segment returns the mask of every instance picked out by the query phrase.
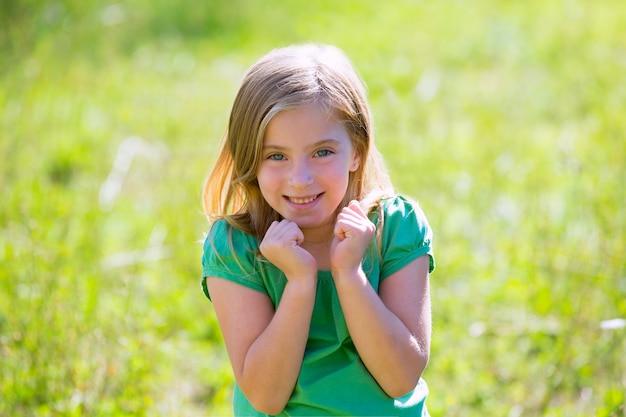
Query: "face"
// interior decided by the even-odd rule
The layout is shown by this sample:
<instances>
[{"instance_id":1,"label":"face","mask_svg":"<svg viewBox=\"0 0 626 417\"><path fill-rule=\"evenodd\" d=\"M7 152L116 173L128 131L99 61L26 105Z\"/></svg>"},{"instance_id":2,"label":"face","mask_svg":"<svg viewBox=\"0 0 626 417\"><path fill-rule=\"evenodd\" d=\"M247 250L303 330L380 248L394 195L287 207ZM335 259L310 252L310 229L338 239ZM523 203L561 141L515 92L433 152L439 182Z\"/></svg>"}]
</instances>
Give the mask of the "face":
<instances>
[{"instance_id":1,"label":"face","mask_svg":"<svg viewBox=\"0 0 626 417\"><path fill-rule=\"evenodd\" d=\"M345 195L348 185L349 173L359 169L360 159L354 150L348 132L342 123L320 105L315 104L280 112L269 122L265 133L262 158L257 174L260 190L267 203L284 218L294 222L304 231L308 229L324 228L332 224L335 212Z\"/></svg>"}]
</instances>

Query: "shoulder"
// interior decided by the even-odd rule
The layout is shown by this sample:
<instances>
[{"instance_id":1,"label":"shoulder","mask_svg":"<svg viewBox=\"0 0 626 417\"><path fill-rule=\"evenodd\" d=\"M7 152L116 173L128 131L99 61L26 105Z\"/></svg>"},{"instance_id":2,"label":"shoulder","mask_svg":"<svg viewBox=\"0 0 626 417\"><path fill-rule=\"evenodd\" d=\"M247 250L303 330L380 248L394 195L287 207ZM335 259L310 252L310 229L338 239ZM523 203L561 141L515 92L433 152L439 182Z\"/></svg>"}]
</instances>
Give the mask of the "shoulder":
<instances>
[{"instance_id":1,"label":"shoulder","mask_svg":"<svg viewBox=\"0 0 626 417\"><path fill-rule=\"evenodd\" d=\"M432 246L433 232L426 216L419 204L414 200L402 195L397 195L390 197L384 197L380 202L377 222L380 234L381 252L383 259L395 258L404 256L415 257L427 254L431 257L430 271L434 270L434 260Z\"/></svg>"},{"instance_id":2,"label":"shoulder","mask_svg":"<svg viewBox=\"0 0 626 417\"><path fill-rule=\"evenodd\" d=\"M411 199L406 196L402 195L395 195L381 198L380 205L387 213L394 212L407 213L412 211L416 208L420 209L419 208L419 204L415 200Z\"/></svg>"},{"instance_id":3,"label":"shoulder","mask_svg":"<svg viewBox=\"0 0 626 417\"><path fill-rule=\"evenodd\" d=\"M219 219L212 224L206 236L204 243L204 251L213 250L222 253L234 251L237 252L241 251L254 250L258 249L258 240L253 236L236 228L230 224L224 219Z\"/></svg>"},{"instance_id":4,"label":"shoulder","mask_svg":"<svg viewBox=\"0 0 626 417\"><path fill-rule=\"evenodd\" d=\"M204 241L203 250L203 265L205 269L210 266L217 267L223 267L230 269L234 266L241 268L247 264L252 265L255 261L256 255L258 251L258 241L255 237L236 228L231 225L223 218L214 222L211 226Z\"/></svg>"},{"instance_id":5,"label":"shoulder","mask_svg":"<svg viewBox=\"0 0 626 417\"><path fill-rule=\"evenodd\" d=\"M430 227L426 216L419 204L414 200L402 195L393 196L382 198L380 202L380 209L382 216L383 223L392 226L412 226L405 232L430 232Z\"/></svg>"},{"instance_id":6,"label":"shoulder","mask_svg":"<svg viewBox=\"0 0 626 417\"><path fill-rule=\"evenodd\" d=\"M253 236L238 229L229 224L226 220L220 219L213 223L204 241L202 260L203 277L202 282L202 288L206 296L210 298L205 278L210 276L222 278L262 292L267 293L263 283L263 279L259 274L261 267L258 257L258 239Z\"/></svg>"}]
</instances>

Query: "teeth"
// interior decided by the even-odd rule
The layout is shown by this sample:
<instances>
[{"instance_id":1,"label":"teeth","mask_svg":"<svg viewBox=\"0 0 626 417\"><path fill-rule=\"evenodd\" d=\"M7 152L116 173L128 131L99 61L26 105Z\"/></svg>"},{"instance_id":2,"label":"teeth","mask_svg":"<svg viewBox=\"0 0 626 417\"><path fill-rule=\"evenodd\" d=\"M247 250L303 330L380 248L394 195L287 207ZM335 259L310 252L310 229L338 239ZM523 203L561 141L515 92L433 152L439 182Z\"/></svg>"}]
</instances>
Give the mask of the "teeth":
<instances>
[{"instance_id":1,"label":"teeth","mask_svg":"<svg viewBox=\"0 0 626 417\"><path fill-rule=\"evenodd\" d=\"M299 204L305 204L309 203L313 201L318 197L316 196L314 197L302 198L298 198L290 197L289 199L292 203Z\"/></svg>"}]
</instances>

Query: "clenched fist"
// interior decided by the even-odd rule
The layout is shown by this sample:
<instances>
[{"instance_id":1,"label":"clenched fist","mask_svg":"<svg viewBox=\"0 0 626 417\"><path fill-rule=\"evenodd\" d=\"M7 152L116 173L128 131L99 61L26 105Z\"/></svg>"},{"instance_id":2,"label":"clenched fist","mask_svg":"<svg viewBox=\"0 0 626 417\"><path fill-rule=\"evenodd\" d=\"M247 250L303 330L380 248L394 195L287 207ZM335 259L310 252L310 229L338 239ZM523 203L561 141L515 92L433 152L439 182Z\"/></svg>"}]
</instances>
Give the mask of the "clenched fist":
<instances>
[{"instance_id":1,"label":"clenched fist","mask_svg":"<svg viewBox=\"0 0 626 417\"><path fill-rule=\"evenodd\" d=\"M286 276L288 280L297 279L302 279L313 276L317 277L317 264L315 258L301 246L304 239L304 235L296 223L286 220L272 222L260 244L260 250L264 257L281 270Z\"/></svg>"},{"instance_id":2,"label":"clenched fist","mask_svg":"<svg viewBox=\"0 0 626 417\"><path fill-rule=\"evenodd\" d=\"M368 218L361 208L357 201L351 201L348 206L342 209L337 218L334 229L334 237L331 247L331 253L330 258L333 275L357 272L361 266L362 259L375 233L375 226Z\"/></svg>"}]
</instances>

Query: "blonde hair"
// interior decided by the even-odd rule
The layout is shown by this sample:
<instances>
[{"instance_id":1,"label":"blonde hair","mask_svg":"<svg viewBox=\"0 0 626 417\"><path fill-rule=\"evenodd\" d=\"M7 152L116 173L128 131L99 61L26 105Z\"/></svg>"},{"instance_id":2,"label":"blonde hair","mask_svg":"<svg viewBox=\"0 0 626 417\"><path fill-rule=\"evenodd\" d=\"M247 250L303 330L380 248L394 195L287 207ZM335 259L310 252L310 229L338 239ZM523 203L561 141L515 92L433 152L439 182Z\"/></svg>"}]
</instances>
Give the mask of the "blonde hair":
<instances>
[{"instance_id":1,"label":"blonde hair","mask_svg":"<svg viewBox=\"0 0 626 417\"><path fill-rule=\"evenodd\" d=\"M371 117L364 86L345 54L335 46L307 44L287 47L273 50L256 62L246 73L232 107L228 128L217 160L205 183L203 191L203 205L205 213L211 222L223 217L233 227L252 234L261 239L272 221L280 220L280 216L263 198L257 180L257 172L261 157L265 130L274 116L282 111L314 103L320 103L335 113L348 130L354 148L361 159L360 167L350 174L348 189L339 210L352 200L358 200L367 212L377 205L381 197L394 192L382 158L375 146Z\"/></svg>"}]
</instances>

